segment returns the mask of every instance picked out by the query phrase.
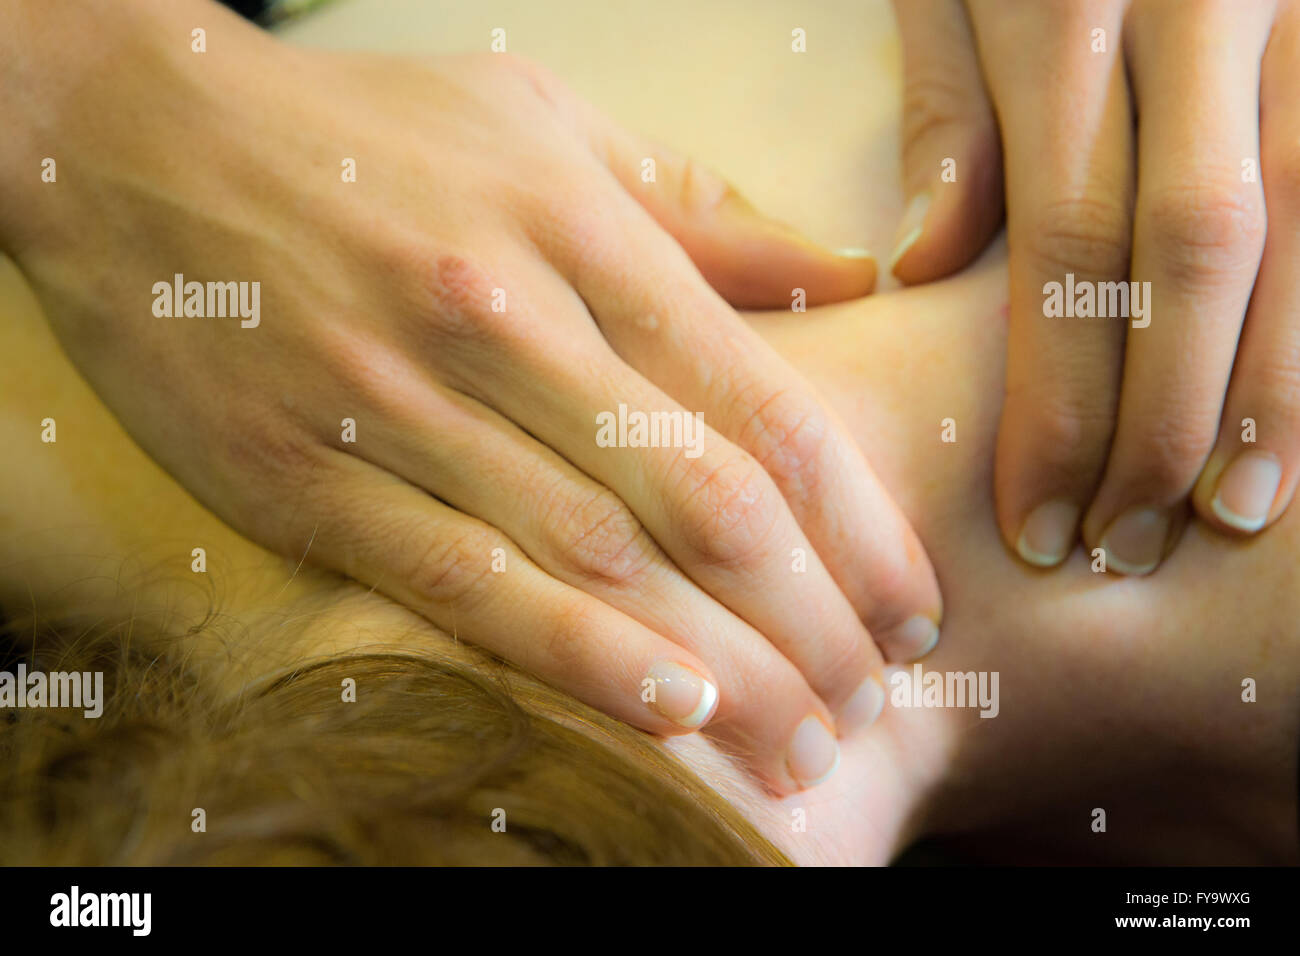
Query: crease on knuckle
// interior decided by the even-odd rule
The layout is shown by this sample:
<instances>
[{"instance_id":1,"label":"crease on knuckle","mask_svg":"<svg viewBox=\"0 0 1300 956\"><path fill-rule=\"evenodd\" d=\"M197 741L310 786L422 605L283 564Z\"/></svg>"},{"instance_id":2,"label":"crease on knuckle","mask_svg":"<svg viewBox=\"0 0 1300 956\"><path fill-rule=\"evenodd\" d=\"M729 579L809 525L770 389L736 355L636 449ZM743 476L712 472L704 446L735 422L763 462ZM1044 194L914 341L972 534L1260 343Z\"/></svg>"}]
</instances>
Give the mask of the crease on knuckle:
<instances>
[{"instance_id":1,"label":"crease on knuckle","mask_svg":"<svg viewBox=\"0 0 1300 956\"><path fill-rule=\"evenodd\" d=\"M1175 277L1196 281L1210 281L1220 277L1227 277L1258 258L1262 248L1266 226L1263 208L1258 198L1239 189L1202 185L1168 189L1151 199L1147 212L1148 227L1161 262Z\"/></svg>"},{"instance_id":2,"label":"crease on knuckle","mask_svg":"<svg viewBox=\"0 0 1300 956\"><path fill-rule=\"evenodd\" d=\"M464 608L473 606L481 595L491 571L491 551L498 543L478 530L462 532L442 540L435 539L416 552L416 556L405 571L405 581L418 597L432 606Z\"/></svg>"},{"instance_id":3,"label":"crease on knuckle","mask_svg":"<svg viewBox=\"0 0 1300 956\"><path fill-rule=\"evenodd\" d=\"M1127 275L1129 270L1130 238L1129 215L1121 204L1112 201L1079 197L1061 200L1048 205L1031 228L1029 250L1037 267L1048 274L1073 272L1077 274L1108 277Z\"/></svg>"},{"instance_id":4,"label":"crease on knuckle","mask_svg":"<svg viewBox=\"0 0 1300 956\"><path fill-rule=\"evenodd\" d=\"M763 556L779 517L763 472L748 456L735 455L717 463L700 464L691 462L682 481L690 487L681 504L678 525L683 531L686 545L702 564L726 570L737 570L751 566Z\"/></svg>"},{"instance_id":5,"label":"crease on knuckle","mask_svg":"<svg viewBox=\"0 0 1300 956\"><path fill-rule=\"evenodd\" d=\"M624 587L636 581L655 561L656 549L647 532L618 496L608 489L603 488L591 496L565 501L564 505L552 511L548 525L560 529L554 548L565 566L584 580L614 587Z\"/></svg>"},{"instance_id":6,"label":"crease on knuckle","mask_svg":"<svg viewBox=\"0 0 1300 956\"><path fill-rule=\"evenodd\" d=\"M1184 492L1190 488L1211 450L1217 434L1217 420L1213 429L1200 428L1191 423L1182 423L1171 417L1144 429L1145 439L1141 449L1144 485L1156 493L1171 494Z\"/></svg>"},{"instance_id":7,"label":"crease on knuckle","mask_svg":"<svg viewBox=\"0 0 1300 956\"><path fill-rule=\"evenodd\" d=\"M589 673L593 644L593 636L597 629L594 624L592 612L580 602L575 602L552 615L543 630L542 645L548 670L557 669L568 675L570 693L580 694L585 685L581 676Z\"/></svg>"},{"instance_id":8,"label":"crease on knuckle","mask_svg":"<svg viewBox=\"0 0 1300 956\"><path fill-rule=\"evenodd\" d=\"M1023 399L1027 412L1025 433L1032 438L1035 458L1045 470L1064 479L1077 480L1081 470L1100 471L1116 425L1114 414L1110 406L1093 406L1084 401L1063 396L1037 396Z\"/></svg>"},{"instance_id":9,"label":"crease on knuckle","mask_svg":"<svg viewBox=\"0 0 1300 956\"><path fill-rule=\"evenodd\" d=\"M771 394L756 405L740 432L741 438L762 468L782 487L810 494L816 493L822 485L825 456L830 447L831 430L828 418L816 402L783 388Z\"/></svg>"}]
</instances>

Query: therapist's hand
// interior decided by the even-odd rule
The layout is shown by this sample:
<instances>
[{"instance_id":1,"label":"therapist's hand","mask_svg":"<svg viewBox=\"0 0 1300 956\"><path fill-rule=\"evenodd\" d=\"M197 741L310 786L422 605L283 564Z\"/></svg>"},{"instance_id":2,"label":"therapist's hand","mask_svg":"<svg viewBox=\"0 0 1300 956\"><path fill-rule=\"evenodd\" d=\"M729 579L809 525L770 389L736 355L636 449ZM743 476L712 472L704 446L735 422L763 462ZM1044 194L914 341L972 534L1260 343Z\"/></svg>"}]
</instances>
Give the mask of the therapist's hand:
<instances>
[{"instance_id":1,"label":"therapist's hand","mask_svg":"<svg viewBox=\"0 0 1300 956\"><path fill-rule=\"evenodd\" d=\"M1080 526L1088 546L1105 548L1109 570L1138 574L1152 572L1173 544L1189 492L1201 517L1226 532L1252 534L1276 520L1290 503L1300 474L1300 119L1300 11L1291 0L896 0L906 71L904 165L911 205L901 225L892 270L907 283L932 280L963 266L981 250L1000 225L1005 187L1011 287L1007 385L996 460L997 512L1004 538L1027 562L1058 565L1073 546ZM1074 284L1076 305L1088 285L1131 279L1150 288L1123 318L1049 317L1050 283ZM1096 297L1122 307L1117 286Z\"/></svg>"},{"instance_id":2,"label":"therapist's hand","mask_svg":"<svg viewBox=\"0 0 1300 956\"><path fill-rule=\"evenodd\" d=\"M6 155L3 239L37 292L68 353L135 438L200 500L258 543L347 573L607 712L651 731L676 734L708 724L779 790L813 784L834 766L836 738L879 713L881 652L908 659L930 649L940 608L935 578L918 541L849 438L808 387L725 303L788 308L796 286L813 302L861 296L874 287L874 262L826 252L758 215L713 174L615 128L535 65L492 55L429 62L290 50L209 3L18 3L3 16L39 55L12 59L16 140ZM260 282L257 320L158 314L177 273L187 282ZM678 447L606 447L597 421L630 413L702 412L701 434L677 433ZM207 53L191 52L191 28L205 27ZM57 181L41 183L42 157L57 159ZM76 13L79 30L60 30L58 18Z\"/></svg>"}]
</instances>

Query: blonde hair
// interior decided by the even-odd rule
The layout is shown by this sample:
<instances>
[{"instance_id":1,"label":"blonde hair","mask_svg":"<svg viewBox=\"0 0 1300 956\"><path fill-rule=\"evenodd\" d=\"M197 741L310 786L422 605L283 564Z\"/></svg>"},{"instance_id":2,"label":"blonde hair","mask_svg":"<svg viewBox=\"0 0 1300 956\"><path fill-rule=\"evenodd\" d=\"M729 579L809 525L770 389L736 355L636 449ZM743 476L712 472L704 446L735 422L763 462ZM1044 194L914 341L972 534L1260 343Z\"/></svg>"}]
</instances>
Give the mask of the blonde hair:
<instances>
[{"instance_id":1,"label":"blonde hair","mask_svg":"<svg viewBox=\"0 0 1300 956\"><path fill-rule=\"evenodd\" d=\"M478 660L433 651L339 655L309 662L232 701L220 694L166 634L142 635L140 622L80 631L68 622L36 641L0 639L0 670L11 670L21 654L31 669L104 671L105 699L102 717L88 720L76 709L0 710L0 865L519 864L745 865L789 863L736 809L643 734L479 654ZM339 704L345 677L363 689L355 703ZM205 811L206 832L195 832L196 809Z\"/></svg>"}]
</instances>

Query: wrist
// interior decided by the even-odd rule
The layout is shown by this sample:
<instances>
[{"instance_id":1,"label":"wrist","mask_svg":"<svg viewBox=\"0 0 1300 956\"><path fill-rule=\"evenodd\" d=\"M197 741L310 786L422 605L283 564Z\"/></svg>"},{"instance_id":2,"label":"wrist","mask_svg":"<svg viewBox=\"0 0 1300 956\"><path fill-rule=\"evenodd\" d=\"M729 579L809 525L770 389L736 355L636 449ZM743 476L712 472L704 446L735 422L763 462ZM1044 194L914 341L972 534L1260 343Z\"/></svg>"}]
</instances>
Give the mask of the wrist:
<instances>
[{"instance_id":1,"label":"wrist","mask_svg":"<svg viewBox=\"0 0 1300 956\"><path fill-rule=\"evenodd\" d=\"M218 67L223 71L231 69L229 61L248 41L236 30L261 38L261 32L211 0L141 0L111 5L94 0L6 0L0 12L0 114L6 118L7 133L0 151L0 248L17 258L17 253L75 193L89 187L89 168L111 162L134 148L140 125L167 123L166 111L158 109L160 99L184 84L183 77L203 67L192 47L192 30L205 29L205 46L227 61Z\"/></svg>"}]
</instances>

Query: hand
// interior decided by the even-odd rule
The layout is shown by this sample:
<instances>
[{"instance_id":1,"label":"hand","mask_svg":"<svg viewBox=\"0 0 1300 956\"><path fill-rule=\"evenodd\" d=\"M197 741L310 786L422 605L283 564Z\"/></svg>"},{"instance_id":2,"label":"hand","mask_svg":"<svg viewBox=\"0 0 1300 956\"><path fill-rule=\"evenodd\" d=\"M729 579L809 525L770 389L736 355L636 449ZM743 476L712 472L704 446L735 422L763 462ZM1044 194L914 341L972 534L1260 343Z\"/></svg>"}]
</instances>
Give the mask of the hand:
<instances>
[{"instance_id":1,"label":"hand","mask_svg":"<svg viewBox=\"0 0 1300 956\"><path fill-rule=\"evenodd\" d=\"M73 359L138 442L212 510L260 544L349 574L609 713L655 733L682 733L707 723L779 790L809 785L834 766L836 732L875 719L882 657L863 622L894 657L916 657L932 645L940 607L936 581L919 543L848 437L806 384L720 299L787 308L795 286L817 302L865 294L874 286L875 264L826 252L759 216L708 171L619 131L534 65L500 56L424 61L291 51L210 5L149 5L95 19L94 43L115 48L113 80L60 61L71 77L27 113L15 152L23 181L35 180L42 156L58 156L58 183L24 189L3 234ZM634 411L703 412L699 443L673 448L600 447L597 422L623 405ZM176 273L189 282L261 282L257 320L161 314ZM188 33L196 21L206 25L208 54L191 53ZM655 182L642 182L643 158L657 160ZM356 182L342 181L343 157L355 159ZM94 64L95 51L70 50L70 60Z\"/></svg>"},{"instance_id":2,"label":"hand","mask_svg":"<svg viewBox=\"0 0 1300 956\"><path fill-rule=\"evenodd\" d=\"M1006 390L996 460L998 518L1005 541L1030 563L1054 567L1072 549L1080 522L1088 546L1105 548L1109 570L1149 574L1174 544L1188 493L1201 517L1223 531L1252 534L1276 520L1288 506L1300 475L1300 283L1293 267L1300 250L1295 144L1300 140L1300 103L1292 77L1300 52L1300 15L1294 2L1205 0L1090 0L1086 2L908 0L896 4L906 58L905 163L908 194L919 197L905 218L893 270L908 283L934 279L968 263L998 228L1004 167L1011 290ZM1138 283L1125 311L1118 286L1097 294L1119 318L1050 317L1049 290L1128 280ZM956 181L942 181L944 158L955 159ZM1265 203L1275 221L1265 237Z\"/></svg>"}]
</instances>

